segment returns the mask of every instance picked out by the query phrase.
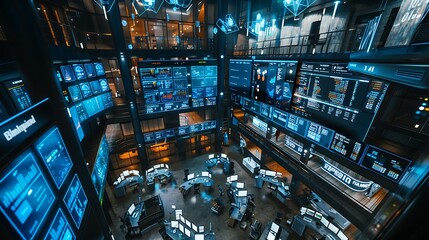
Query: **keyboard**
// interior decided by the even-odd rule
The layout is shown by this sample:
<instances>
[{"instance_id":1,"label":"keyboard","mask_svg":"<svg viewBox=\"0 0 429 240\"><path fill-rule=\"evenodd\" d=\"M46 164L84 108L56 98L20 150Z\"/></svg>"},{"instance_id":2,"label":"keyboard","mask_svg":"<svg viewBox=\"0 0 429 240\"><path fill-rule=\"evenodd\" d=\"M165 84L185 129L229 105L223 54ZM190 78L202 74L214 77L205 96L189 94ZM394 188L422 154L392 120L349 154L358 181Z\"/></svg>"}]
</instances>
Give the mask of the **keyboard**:
<instances>
[{"instance_id":1,"label":"keyboard","mask_svg":"<svg viewBox=\"0 0 429 240\"><path fill-rule=\"evenodd\" d=\"M303 220L304 220L310 223L312 222L312 219L305 216L304 215Z\"/></svg>"}]
</instances>

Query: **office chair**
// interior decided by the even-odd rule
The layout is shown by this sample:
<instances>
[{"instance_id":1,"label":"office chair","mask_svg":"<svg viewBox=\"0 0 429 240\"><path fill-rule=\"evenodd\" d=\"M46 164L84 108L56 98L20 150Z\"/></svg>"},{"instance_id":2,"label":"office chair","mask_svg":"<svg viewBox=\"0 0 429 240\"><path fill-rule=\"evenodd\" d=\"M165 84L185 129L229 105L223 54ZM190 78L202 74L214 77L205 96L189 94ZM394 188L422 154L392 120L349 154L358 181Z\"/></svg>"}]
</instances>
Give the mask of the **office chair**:
<instances>
[{"instance_id":1,"label":"office chair","mask_svg":"<svg viewBox=\"0 0 429 240\"><path fill-rule=\"evenodd\" d=\"M184 169L184 181L186 182L187 181L187 177L189 174L189 169Z\"/></svg>"},{"instance_id":2,"label":"office chair","mask_svg":"<svg viewBox=\"0 0 429 240\"><path fill-rule=\"evenodd\" d=\"M274 222L278 224L280 224L282 219L282 213L278 212L277 212L276 217Z\"/></svg>"},{"instance_id":3,"label":"office chair","mask_svg":"<svg viewBox=\"0 0 429 240\"><path fill-rule=\"evenodd\" d=\"M200 184L194 184L193 188L194 186L194 194L200 194Z\"/></svg>"}]
</instances>

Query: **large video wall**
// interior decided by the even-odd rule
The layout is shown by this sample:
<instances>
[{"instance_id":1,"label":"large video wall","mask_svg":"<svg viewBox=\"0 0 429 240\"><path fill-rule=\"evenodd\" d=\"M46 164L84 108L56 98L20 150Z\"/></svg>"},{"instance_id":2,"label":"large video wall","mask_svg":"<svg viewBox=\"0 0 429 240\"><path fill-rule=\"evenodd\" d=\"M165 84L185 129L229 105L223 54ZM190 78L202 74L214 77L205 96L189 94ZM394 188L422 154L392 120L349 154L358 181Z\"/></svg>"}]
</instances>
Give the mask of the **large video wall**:
<instances>
[{"instance_id":1,"label":"large video wall","mask_svg":"<svg viewBox=\"0 0 429 240\"><path fill-rule=\"evenodd\" d=\"M138 63L145 104L145 110L147 114L191 108L216 105L217 95L217 64L216 60L190 60L188 61L141 61Z\"/></svg>"},{"instance_id":2,"label":"large video wall","mask_svg":"<svg viewBox=\"0 0 429 240\"><path fill-rule=\"evenodd\" d=\"M272 123L283 131L293 133L300 136L299 140L291 136L287 137L285 145L302 154L303 149L302 144L296 144L304 139L354 163L359 166L379 174L390 181L399 182L412 161L387 151L364 143L367 133L380 106L389 84L378 80L371 80L357 77L346 68L347 64L333 63L304 63L297 69L298 63L291 61L268 61L254 60L252 64L248 64L250 60L231 59L230 74L236 74L237 68L247 76L249 71L253 73L249 86L244 90L245 84L238 84L237 77L230 78L230 82L232 102ZM288 97L281 95L271 94L271 90L281 89L285 92L293 92L292 96ZM282 96L279 98L289 100L289 104L279 104L276 96ZM289 75L284 74L286 68ZM290 144L292 139L295 144ZM293 74L297 70L299 74ZM244 66L248 69L243 71Z\"/></svg>"}]
</instances>

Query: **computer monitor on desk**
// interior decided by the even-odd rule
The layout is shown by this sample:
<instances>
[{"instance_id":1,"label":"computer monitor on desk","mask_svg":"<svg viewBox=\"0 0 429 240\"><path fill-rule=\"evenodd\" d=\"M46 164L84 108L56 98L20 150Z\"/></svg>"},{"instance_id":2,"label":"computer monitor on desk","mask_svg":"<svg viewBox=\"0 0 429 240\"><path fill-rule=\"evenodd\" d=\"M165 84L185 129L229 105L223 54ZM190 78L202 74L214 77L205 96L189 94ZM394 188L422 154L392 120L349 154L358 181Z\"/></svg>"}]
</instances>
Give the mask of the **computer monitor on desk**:
<instances>
[{"instance_id":1,"label":"computer monitor on desk","mask_svg":"<svg viewBox=\"0 0 429 240\"><path fill-rule=\"evenodd\" d=\"M215 155L213 154L211 154L207 157L210 159L214 158Z\"/></svg>"},{"instance_id":2,"label":"computer monitor on desk","mask_svg":"<svg viewBox=\"0 0 429 240\"><path fill-rule=\"evenodd\" d=\"M136 207L134 203L129 207L128 212L128 214L131 215L132 215L132 214L134 211Z\"/></svg>"},{"instance_id":3,"label":"computer monitor on desk","mask_svg":"<svg viewBox=\"0 0 429 240\"><path fill-rule=\"evenodd\" d=\"M273 222L270 229L272 231L275 233L277 233L279 230L280 226L277 224Z\"/></svg>"},{"instance_id":4,"label":"computer monitor on desk","mask_svg":"<svg viewBox=\"0 0 429 240\"><path fill-rule=\"evenodd\" d=\"M242 191L238 191L237 196L240 197L246 197L247 195L247 190L240 190Z\"/></svg>"},{"instance_id":5,"label":"computer monitor on desk","mask_svg":"<svg viewBox=\"0 0 429 240\"><path fill-rule=\"evenodd\" d=\"M221 156L223 158L227 159L227 155L222 153Z\"/></svg>"},{"instance_id":6,"label":"computer monitor on desk","mask_svg":"<svg viewBox=\"0 0 429 240\"><path fill-rule=\"evenodd\" d=\"M265 239L268 240L275 240L275 235L270 231L268 234L267 238Z\"/></svg>"},{"instance_id":7,"label":"computer monitor on desk","mask_svg":"<svg viewBox=\"0 0 429 240\"><path fill-rule=\"evenodd\" d=\"M230 180L233 181L237 181L238 179L238 175L232 175L231 177L230 175Z\"/></svg>"},{"instance_id":8,"label":"computer monitor on desk","mask_svg":"<svg viewBox=\"0 0 429 240\"><path fill-rule=\"evenodd\" d=\"M188 174L187 179L188 180L190 180L194 178L195 176L195 175L193 172L192 174Z\"/></svg>"},{"instance_id":9,"label":"computer monitor on desk","mask_svg":"<svg viewBox=\"0 0 429 240\"><path fill-rule=\"evenodd\" d=\"M178 228L178 221L171 221L171 227L174 228Z\"/></svg>"},{"instance_id":10,"label":"computer monitor on desk","mask_svg":"<svg viewBox=\"0 0 429 240\"><path fill-rule=\"evenodd\" d=\"M236 187L240 189L244 188L244 183L240 182L237 182L237 183Z\"/></svg>"},{"instance_id":11,"label":"computer monitor on desk","mask_svg":"<svg viewBox=\"0 0 429 240\"><path fill-rule=\"evenodd\" d=\"M194 237L195 235L195 240L204 240L205 238L204 239L204 234L195 234Z\"/></svg>"}]
</instances>

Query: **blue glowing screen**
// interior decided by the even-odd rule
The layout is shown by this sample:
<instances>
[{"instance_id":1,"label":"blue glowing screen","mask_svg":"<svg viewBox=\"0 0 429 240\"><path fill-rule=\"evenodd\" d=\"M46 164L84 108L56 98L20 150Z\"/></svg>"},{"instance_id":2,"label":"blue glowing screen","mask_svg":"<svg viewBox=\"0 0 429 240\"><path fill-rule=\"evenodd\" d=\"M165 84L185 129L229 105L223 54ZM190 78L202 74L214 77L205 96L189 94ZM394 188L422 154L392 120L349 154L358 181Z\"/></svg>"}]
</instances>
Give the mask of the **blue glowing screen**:
<instances>
[{"instance_id":1,"label":"blue glowing screen","mask_svg":"<svg viewBox=\"0 0 429 240\"><path fill-rule=\"evenodd\" d=\"M79 228L83 218L88 201L85 193L83 189L80 181L76 173L65 195L63 200L69 212L77 227L78 228Z\"/></svg>"},{"instance_id":2,"label":"blue glowing screen","mask_svg":"<svg viewBox=\"0 0 429 240\"><path fill-rule=\"evenodd\" d=\"M64 215L63 211L59 208L54 219L51 224L47 233L44 239L47 240L72 240L76 239L76 237L69 223Z\"/></svg>"}]
</instances>

